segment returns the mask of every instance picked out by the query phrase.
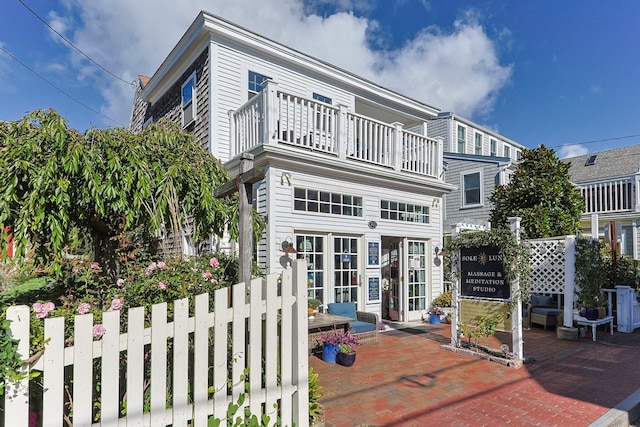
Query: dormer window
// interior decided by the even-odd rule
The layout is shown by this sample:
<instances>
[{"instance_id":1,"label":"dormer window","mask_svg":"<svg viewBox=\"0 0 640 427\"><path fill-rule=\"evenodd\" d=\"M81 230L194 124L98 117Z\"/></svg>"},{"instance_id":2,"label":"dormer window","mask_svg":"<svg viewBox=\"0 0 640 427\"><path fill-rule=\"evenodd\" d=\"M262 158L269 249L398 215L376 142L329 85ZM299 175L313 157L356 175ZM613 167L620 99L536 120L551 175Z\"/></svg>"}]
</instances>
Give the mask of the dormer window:
<instances>
[{"instance_id":1,"label":"dormer window","mask_svg":"<svg viewBox=\"0 0 640 427\"><path fill-rule=\"evenodd\" d=\"M595 164L595 163L597 156L598 155L592 155L586 160L585 165L585 166L589 166Z\"/></svg>"}]
</instances>

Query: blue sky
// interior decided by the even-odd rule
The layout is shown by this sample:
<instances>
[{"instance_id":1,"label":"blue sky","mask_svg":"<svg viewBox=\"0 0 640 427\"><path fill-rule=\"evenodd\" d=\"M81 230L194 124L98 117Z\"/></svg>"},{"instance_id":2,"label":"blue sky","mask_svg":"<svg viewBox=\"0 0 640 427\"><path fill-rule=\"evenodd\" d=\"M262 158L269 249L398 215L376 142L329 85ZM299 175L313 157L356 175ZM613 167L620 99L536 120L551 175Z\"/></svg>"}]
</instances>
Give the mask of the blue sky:
<instances>
[{"instance_id":1,"label":"blue sky","mask_svg":"<svg viewBox=\"0 0 640 427\"><path fill-rule=\"evenodd\" d=\"M544 144L553 148L563 157L640 143L640 43L636 24L640 18L640 2L626 1L611 3L590 0L480 1L374 0L191 0L187 1L153 0L5 0L0 18L0 48L10 54L0 51L0 120L16 120L36 108L54 108L69 120L70 126L83 131L90 127L128 126L134 90L128 85L139 74L151 75L197 15L203 9L290 46L354 72L385 86L441 109L456 112L531 148ZM25 7L22 2L110 73L106 73L64 42Z\"/></svg>"}]
</instances>

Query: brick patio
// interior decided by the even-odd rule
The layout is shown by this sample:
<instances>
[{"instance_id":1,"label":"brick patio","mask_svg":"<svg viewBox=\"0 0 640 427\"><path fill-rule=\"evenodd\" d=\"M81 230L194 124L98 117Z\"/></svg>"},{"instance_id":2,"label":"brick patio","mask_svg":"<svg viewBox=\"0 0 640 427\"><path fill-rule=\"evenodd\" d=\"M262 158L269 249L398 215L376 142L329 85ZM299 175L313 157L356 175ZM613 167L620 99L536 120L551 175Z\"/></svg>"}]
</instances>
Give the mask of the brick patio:
<instances>
[{"instance_id":1,"label":"brick patio","mask_svg":"<svg viewBox=\"0 0 640 427\"><path fill-rule=\"evenodd\" d=\"M640 388L640 370L637 363L640 359L640 332L629 334L617 333L612 336L599 330L597 343L592 341L589 333L578 341L558 340L554 331L535 328L524 332L524 353L526 358L532 357L535 361L518 369L442 349L441 345L450 343L450 325L417 324L379 334L379 342L359 346L356 364L350 368L323 362L317 355L310 356L310 365L320 376L323 396L321 403L326 407L325 426L496 426L503 425L526 426L586 426ZM489 337L480 343L497 349L502 341L510 344L510 335L498 333L496 337Z\"/></svg>"}]
</instances>

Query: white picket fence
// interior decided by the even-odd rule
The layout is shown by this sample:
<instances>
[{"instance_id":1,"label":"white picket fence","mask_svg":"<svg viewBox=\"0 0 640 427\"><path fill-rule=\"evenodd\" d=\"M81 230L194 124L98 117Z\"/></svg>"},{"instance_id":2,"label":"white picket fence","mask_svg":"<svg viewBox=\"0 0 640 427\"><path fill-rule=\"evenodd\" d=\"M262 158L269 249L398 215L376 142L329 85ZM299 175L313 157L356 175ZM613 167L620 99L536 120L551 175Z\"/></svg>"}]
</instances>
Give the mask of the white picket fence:
<instances>
[{"instance_id":1,"label":"white picket fence","mask_svg":"<svg viewBox=\"0 0 640 427\"><path fill-rule=\"evenodd\" d=\"M29 426L29 411L40 406L43 427L63 426L65 416L76 426L206 426L210 417L225 419L228 405L244 394L246 398L238 414L246 408L259 417L263 414L270 416L270 426L279 418L283 426L308 425L308 371L306 265L299 260L281 274L252 280L248 287L243 283L214 291L213 311L209 311L210 294L197 295L192 308L188 299L154 305L149 315L142 306L128 310L127 331L120 334L120 311L104 312L102 324L107 330L100 340L93 339L93 315L74 316L74 346L65 346L64 318L45 319L45 350L42 357L25 369L41 371L42 389L29 391L29 381L9 386L5 392L4 412L0 414L0 424L13 427ZM8 311L13 337L20 339L19 352L27 359L29 344L29 307L13 306ZM73 406L71 415L64 405L70 400ZM94 422L97 411L96 401L99 402L99 420ZM126 415L122 415L123 403L126 403ZM151 319L150 326L145 327L145 319ZM172 321L168 320L167 313L172 313Z\"/></svg>"}]
</instances>

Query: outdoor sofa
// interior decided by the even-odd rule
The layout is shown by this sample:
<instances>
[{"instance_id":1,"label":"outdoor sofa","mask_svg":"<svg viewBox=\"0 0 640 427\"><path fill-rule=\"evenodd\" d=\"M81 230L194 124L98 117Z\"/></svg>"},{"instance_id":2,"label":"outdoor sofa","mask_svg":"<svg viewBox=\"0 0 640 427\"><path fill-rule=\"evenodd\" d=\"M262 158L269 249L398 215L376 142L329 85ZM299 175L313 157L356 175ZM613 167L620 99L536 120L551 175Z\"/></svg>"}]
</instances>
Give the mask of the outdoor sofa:
<instances>
[{"instance_id":1,"label":"outdoor sofa","mask_svg":"<svg viewBox=\"0 0 640 427\"><path fill-rule=\"evenodd\" d=\"M329 303L327 307L330 314L338 315L348 317L354 319L354 321L350 323L351 331L358 339L359 344L364 344L377 341L378 322L378 318L377 314L368 312L356 311L356 302L345 302L341 303Z\"/></svg>"},{"instance_id":2,"label":"outdoor sofa","mask_svg":"<svg viewBox=\"0 0 640 427\"><path fill-rule=\"evenodd\" d=\"M542 325L546 331L547 327L556 327L558 323L558 316L564 311L558 307L552 296L538 295L532 295L528 304L527 309L529 319L529 323L527 326L534 324Z\"/></svg>"}]
</instances>

